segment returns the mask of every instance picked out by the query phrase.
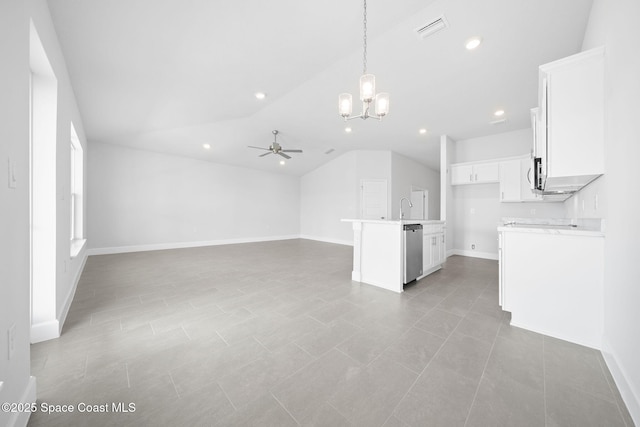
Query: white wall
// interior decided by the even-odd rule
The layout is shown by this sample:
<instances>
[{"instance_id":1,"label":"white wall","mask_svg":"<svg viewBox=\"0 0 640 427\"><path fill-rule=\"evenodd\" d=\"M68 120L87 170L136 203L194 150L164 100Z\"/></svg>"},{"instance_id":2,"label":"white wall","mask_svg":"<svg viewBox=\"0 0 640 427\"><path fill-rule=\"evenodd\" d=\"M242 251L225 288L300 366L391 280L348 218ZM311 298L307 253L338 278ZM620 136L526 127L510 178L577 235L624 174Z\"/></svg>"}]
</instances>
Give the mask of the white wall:
<instances>
[{"instance_id":1,"label":"white wall","mask_svg":"<svg viewBox=\"0 0 640 427\"><path fill-rule=\"evenodd\" d=\"M55 174L51 178L55 194L50 197L55 200L55 248L54 253L55 277L50 279L50 284L56 288L50 293L56 296L49 303L51 307L46 310L47 318L41 318L32 325L32 342L55 338L60 334L67 313L73 298L76 286L87 256L85 247L72 259L70 255L70 181L71 177L70 166L70 155L71 123L73 123L86 158L87 145L82 122L64 59L50 15L46 1L34 0L30 2L29 13L39 37L58 84L57 95L56 128L52 139L55 143ZM34 284L34 300L38 289ZM86 171L82 179L86 183ZM86 204L82 210L86 215ZM41 197L35 193L33 197ZM35 175L40 171L33 171Z\"/></svg>"},{"instance_id":2,"label":"white wall","mask_svg":"<svg viewBox=\"0 0 640 427\"><path fill-rule=\"evenodd\" d=\"M391 200L391 151L374 151L358 150L348 152L304 175L300 178L301 192L300 206L301 218L300 235L304 238L351 245L353 241L353 233L351 223L340 222L342 218L357 218L361 217L360 194L360 184L362 179L383 179L388 181L388 199ZM391 209L389 202L389 214Z\"/></svg>"},{"instance_id":3,"label":"white wall","mask_svg":"<svg viewBox=\"0 0 640 427\"><path fill-rule=\"evenodd\" d=\"M448 223L447 231L453 239L453 251L458 254L493 259L497 259L498 249L496 228L503 217L542 218L561 218L565 216L565 209L563 203L503 203L499 201L499 183L487 184L459 185L452 187L453 208L454 212L453 217ZM532 133L530 128L516 131L459 141L453 143L454 157L456 163L502 158L528 154L532 146Z\"/></svg>"},{"instance_id":4,"label":"white wall","mask_svg":"<svg viewBox=\"0 0 640 427\"><path fill-rule=\"evenodd\" d=\"M88 185L88 229L91 253L106 253L237 242L267 240L297 237L299 228L299 179L295 177L122 147L114 145L91 142L89 146L88 166L89 170Z\"/></svg>"},{"instance_id":5,"label":"white wall","mask_svg":"<svg viewBox=\"0 0 640 427\"><path fill-rule=\"evenodd\" d=\"M356 167L356 152L352 151L338 157L301 177L300 216L300 233L302 237L326 241L348 244L352 243L353 238L350 224L339 222L344 218L358 218L358 189Z\"/></svg>"},{"instance_id":6,"label":"white wall","mask_svg":"<svg viewBox=\"0 0 640 427\"><path fill-rule=\"evenodd\" d=\"M604 325L603 354L636 425L640 425L640 311L638 307L640 300L640 265L638 258L637 243L640 239L640 222L636 214L640 211L640 199L637 188L637 163L640 156L640 78L640 57L637 52L637 42L640 38L640 28L637 24L637 19L640 15L640 3L636 0L594 0L583 46L584 50L598 46L605 45L605 175L581 192L579 196L587 205L592 204L597 193L601 206L598 211L590 207L581 212L581 200L576 207L567 202L568 213L579 217L604 216L606 220L604 296Z\"/></svg>"},{"instance_id":7,"label":"white wall","mask_svg":"<svg viewBox=\"0 0 640 427\"><path fill-rule=\"evenodd\" d=\"M396 153L392 153L391 159L392 181L392 198L391 200L392 218L399 218L399 203L402 197L410 198L412 186L418 187L424 190L428 190L429 197L428 204L428 219L440 219L440 174L437 172L411 159ZM408 205L405 205L405 209L408 209Z\"/></svg>"},{"instance_id":8,"label":"white wall","mask_svg":"<svg viewBox=\"0 0 640 427\"><path fill-rule=\"evenodd\" d=\"M431 218L439 218L439 175L425 166L391 151L359 150L348 152L301 177L301 221L300 234L304 238L347 244L353 244L353 231L350 223L344 223L339 220L346 218L361 218L360 184L363 179L387 179L388 189L388 218L397 219L399 215L399 202L401 198L410 196L411 185L416 185L429 190L430 201L429 214Z\"/></svg>"},{"instance_id":9,"label":"white wall","mask_svg":"<svg viewBox=\"0 0 640 427\"><path fill-rule=\"evenodd\" d=\"M35 382L30 377L30 289L29 266L30 227L29 222L29 125L30 19L34 22L58 81L58 101L56 143L57 148L55 185L56 191L56 236L69 236L69 208L66 202L60 200L69 184L69 144L68 133L72 119L84 145L82 125L61 53L45 0L5 0L0 3L0 94L0 115L2 122L0 129L0 177L3 181L0 186L0 209L2 220L0 224L0 323L0 379L3 383L0 389L0 402L18 402L35 401ZM74 288L76 278L86 257L83 252L74 260L70 259L69 238L60 238L56 243L55 260L56 268L54 304L58 318L52 320L62 322L64 315L64 308ZM0 426L26 425L27 414L19 415L0 411ZM10 361L7 357L8 351L7 332L10 325L15 325L15 351ZM16 188L12 190L7 184L9 158L12 164Z\"/></svg>"},{"instance_id":10,"label":"white wall","mask_svg":"<svg viewBox=\"0 0 640 427\"><path fill-rule=\"evenodd\" d=\"M0 381L4 382L0 395L0 402L20 402L28 390L30 373L29 264L29 136L28 132L29 90L28 82L29 62L29 20L27 4L21 0L0 1L0 78L0 115L2 122L0 129L0 209L2 221L0 222L0 320ZM8 327L13 324L16 328L15 354L11 360L7 360L8 345L6 337ZM13 163L16 181L16 189L10 189L7 184L9 158ZM14 421L11 414L0 410L0 425L11 425Z\"/></svg>"}]
</instances>

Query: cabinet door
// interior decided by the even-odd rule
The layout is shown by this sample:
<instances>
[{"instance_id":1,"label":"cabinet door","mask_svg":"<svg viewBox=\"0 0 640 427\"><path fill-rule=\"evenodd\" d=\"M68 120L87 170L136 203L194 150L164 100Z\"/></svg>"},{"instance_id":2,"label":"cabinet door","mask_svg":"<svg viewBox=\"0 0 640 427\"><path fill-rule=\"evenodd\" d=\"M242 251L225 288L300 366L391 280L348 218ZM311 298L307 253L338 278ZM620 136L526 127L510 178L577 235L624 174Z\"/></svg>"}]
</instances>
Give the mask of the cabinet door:
<instances>
[{"instance_id":1,"label":"cabinet door","mask_svg":"<svg viewBox=\"0 0 640 427\"><path fill-rule=\"evenodd\" d=\"M594 175L604 173L604 121L603 56L601 50L595 49L559 61L547 71L547 103L548 111L547 172L550 177L564 177Z\"/></svg>"},{"instance_id":2,"label":"cabinet door","mask_svg":"<svg viewBox=\"0 0 640 427\"><path fill-rule=\"evenodd\" d=\"M431 252L431 267L434 267L439 264L438 259L439 255L438 246L438 238L437 234L432 234L431 236L430 234Z\"/></svg>"},{"instance_id":3,"label":"cabinet door","mask_svg":"<svg viewBox=\"0 0 640 427\"><path fill-rule=\"evenodd\" d=\"M531 183L534 178L532 167L533 167L532 162L530 158L525 158L520 160L520 197L522 201L542 201L542 196L537 194L532 191L531 187Z\"/></svg>"},{"instance_id":4,"label":"cabinet door","mask_svg":"<svg viewBox=\"0 0 640 427\"><path fill-rule=\"evenodd\" d=\"M452 185L468 184L472 182L473 174L473 169L472 165L451 165L451 181Z\"/></svg>"},{"instance_id":5,"label":"cabinet door","mask_svg":"<svg viewBox=\"0 0 640 427\"><path fill-rule=\"evenodd\" d=\"M499 182L499 163L480 163L473 166L473 181L477 183L484 183Z\"/></svg>"},{"instance_id":6,"label":"cabinet door","mask_svg":"<svg viewBox=\"0 0 640 427\"><path fill-rule=\"evenodd\" d=\"M423 237L423 273L432 267L432 243L431 234L424 234Z\"/></svg>"},{"instance_id":7,"label":"cabinet door","mask_svg":"<svg viewBox=\"0 0 640 427\"><path fill-rule=\"evenodd\" d=\"M515 160L504 161L500 163L500 202L521 202L521 161L517 159Z\"/></svg>"},{"instance_id":8,"label":"cabinet door","mask_svg":"<svg viewBox=\"0 0 640 427\"><path fill-rule=\"evenodd\" d=\"M441 265L444 261L444 245L445 247L444 238L444 233L439 233L433 236L433 240L434 244L433 245L433 266Z\"/></svg>"}]
</instances>

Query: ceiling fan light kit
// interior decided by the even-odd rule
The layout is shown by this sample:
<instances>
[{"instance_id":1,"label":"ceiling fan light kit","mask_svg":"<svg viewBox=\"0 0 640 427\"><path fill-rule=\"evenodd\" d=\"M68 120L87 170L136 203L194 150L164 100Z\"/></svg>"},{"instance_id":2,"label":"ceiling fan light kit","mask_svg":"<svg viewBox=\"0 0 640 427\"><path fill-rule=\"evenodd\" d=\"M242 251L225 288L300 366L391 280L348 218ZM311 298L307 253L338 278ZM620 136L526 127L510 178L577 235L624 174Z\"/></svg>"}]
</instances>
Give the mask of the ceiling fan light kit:
<instances>
[{"instance_id":1,"label":"ceiling fan light kit","mask_svg":"<svg viewBox=\"0 0 640 427\"><path fill-rule=\"evenodd\" d=\"M364 0L364 14L363 25L364 29L363 46L363 74L360 78L359 86L360 88L360 99L362 102L362 112L356 116L351 116L353 108L353 99L351 93L343 93L339 95L339 112L345 121L359 118L363 119L374 118L380 121L389 111L389 93L380 93L376 94L375 81L375 75L367 73L367 2ZM370 109L372 101L376 111L371 114Z\"/></svg>"},{"instance_id":2,"label":"ceiling fan light kit","mask_svg":"<svg viewBox=\"0 0 640 427\"><path fill-rule=\"evenodd\" d=\"M250 148L258 149L262 150L266 150L267 152L258 156L258 157L262 157L266 156L270 154L276 154L281 156L287 159L291 159L291 156L283 153L302 153L304 150L296 149L282 149L281 145L277 143L277 136L279 132L278 130L273 130L272 132L274 135L274 140L272 144L267 148L260 147L254 146L247 146Z\"/></svg>"}]
</instances>

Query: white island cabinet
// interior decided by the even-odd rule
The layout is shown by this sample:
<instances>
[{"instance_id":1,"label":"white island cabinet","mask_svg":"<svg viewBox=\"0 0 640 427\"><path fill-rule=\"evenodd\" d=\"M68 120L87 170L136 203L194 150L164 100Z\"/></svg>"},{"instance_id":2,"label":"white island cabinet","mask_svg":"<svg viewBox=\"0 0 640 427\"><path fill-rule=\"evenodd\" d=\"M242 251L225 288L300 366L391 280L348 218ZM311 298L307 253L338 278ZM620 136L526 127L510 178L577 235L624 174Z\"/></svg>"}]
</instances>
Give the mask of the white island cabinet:
<instances>
[{"instance_id":1,"label":"white island cabinet","mask_svg":"<svg viewBox=\"0 0 640 427\"><path fill-rule=\"evenodd\" d=\"M352 280L376 286L396 292L403 292L404 284L404 240L403 226L407 224L423 224L423 274L419 279L440 269L445 260L444 251L444 233L445 225L444 221L428 220L379 220L343 219L342 221L352 223L354 234L354 253Z\"/></svg>"},{"instance_id":2,"label":"white island cabinet","mask_svg":"<svg viewBox=\"0 0 640 427\"><path fill-rule=\"evenodd\" d=\"M503 310L511 312L511 325L590 347L600 349L602 344L603 305L604 235L601 231L569 227L531 225L517 226L499 226L499 302Z\"/></svg>"}]
</instances>

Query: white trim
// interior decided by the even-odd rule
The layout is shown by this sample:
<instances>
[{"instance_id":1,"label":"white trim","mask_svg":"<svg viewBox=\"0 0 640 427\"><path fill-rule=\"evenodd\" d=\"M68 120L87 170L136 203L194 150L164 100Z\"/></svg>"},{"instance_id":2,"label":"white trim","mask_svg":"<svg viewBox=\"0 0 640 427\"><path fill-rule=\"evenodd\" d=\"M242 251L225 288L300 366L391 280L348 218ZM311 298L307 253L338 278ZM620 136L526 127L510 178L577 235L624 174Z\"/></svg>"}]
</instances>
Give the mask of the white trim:
<instances>
[{"instance_id":1,"label":"white trim","mask_svg":"<svg viewBox=\"0 0 640 427\"><path fill-rule=\"evenodd\" d=\"M498 260L498 254L496 253L483 252L473 251L467 250L453 249L454 250L448 251L447 256L456 255L471 257L478 258L493 260Z\"/></svg>"},{"instance_id":2,"label":"white trim","mask_svg":"<svg viewBox=\"0 0 640 427\"><path fill-rule=\"evenodd\" d=\"M49 321L43 322L31 325L31 330L30 339L32 344L33 344L53 339L60 337L60 330L61 328L59 320L57 319Z\"/></svg>"},{"instance_id":3,"label":"white trim","mask_svg":"<svg viewBox=\"0 0 640 427\"><path fill-rule=\"evenodd\" d=\"M88 257L84 254L81 264L73 281L72 287L66 297L63 305L57 316L59 323L59 335L61 335L62 329L66 320L68 313L74 298L77 287Z\"/></svg>"},{"instance_id":4,"label":"white trim","mask_svg":"<svg viewBox=\"0 0 640 427\"><path fill-rule=\"evenodd\" d=\"M618 362L613 349L607 339L603 337L602 342L602 355L618 389L633 421L636 425L640 425L640 391L634 389L633 384L627 380L628 376L623 368Z\"/></svg>"},{"instance_id":5,"label":"white trim","mask_svg":"<svg viewBox=\"0 0 640 427\"><path fill-rule=\"evenodd\" d=\"M30 376L26 387L19 403L24 405L36 403L36 379L34 376ZM8 427L26 427L28 423L30 415L30 412L24 411L20 411L12 414L13 415L9 418Z\"/></svg>"},{"instance_id":6,"label":"white trim","mask_svg":"<svg viewBox=\"0 0 640 427\"><path fill-rule=\"evenodd\" d=\"M191 248L195 247L212 246L243 243L250 243L285 240L298 239L300 235L289 235L285 236L279 236L252 238L226 239L207 241L182 242L154 244L115 247L97 248L91 248L87 250L87 255L97 255L114 254L136 252L173 249Z\"/></svg>"},{"instance_id":7,"label":"white trim","mask_svg":"<svg viewBox=\"0 0 640 427\"><path fill-rule=\"evenodd\" d=\"M585 341L581 339L576 339L573 337L569 337L556 334L558 333L551 332L545 329L536 328L526 323L520 323L517 318L514 321L513 317L510 321L510 325L550 337L588 347L596 350L600 350L601 343L597 342Z\"/></svg>"},{"instance_id":8,"label":"white trim","mask_svg":"<svg viewBox=\"0 0 640 427\"><path fill-rule=\"evenodd\" d=\"M439 264L427 270L420 276L416 279L416 281L428 276L429 275L441 269L442 268L442 264Z\"/></svg>"},{"instance_id":9,"label":"white trim","mask_svg":"<svg viewBox=\"0 0 640 427\"><path fill-rule=\"evenodd\" d=\"M316 236L304 235L300 235L299 238L302 239L312 240L317 241L336 244L344 245L349 246L354 246L354 245L353 241L351 241L340 239L327 238Z\"/></svg>"},{"instance_id":10,"label":"white trim","mask_svg":"<svg viewBox=\"0 0 640 427\"><path fill-rule=\"evenodd\" d=\"M86 239L75 239L70 241L70 256L72 259L77 257L85 246L87 241Z\"/></svg>"}]
</instances>

